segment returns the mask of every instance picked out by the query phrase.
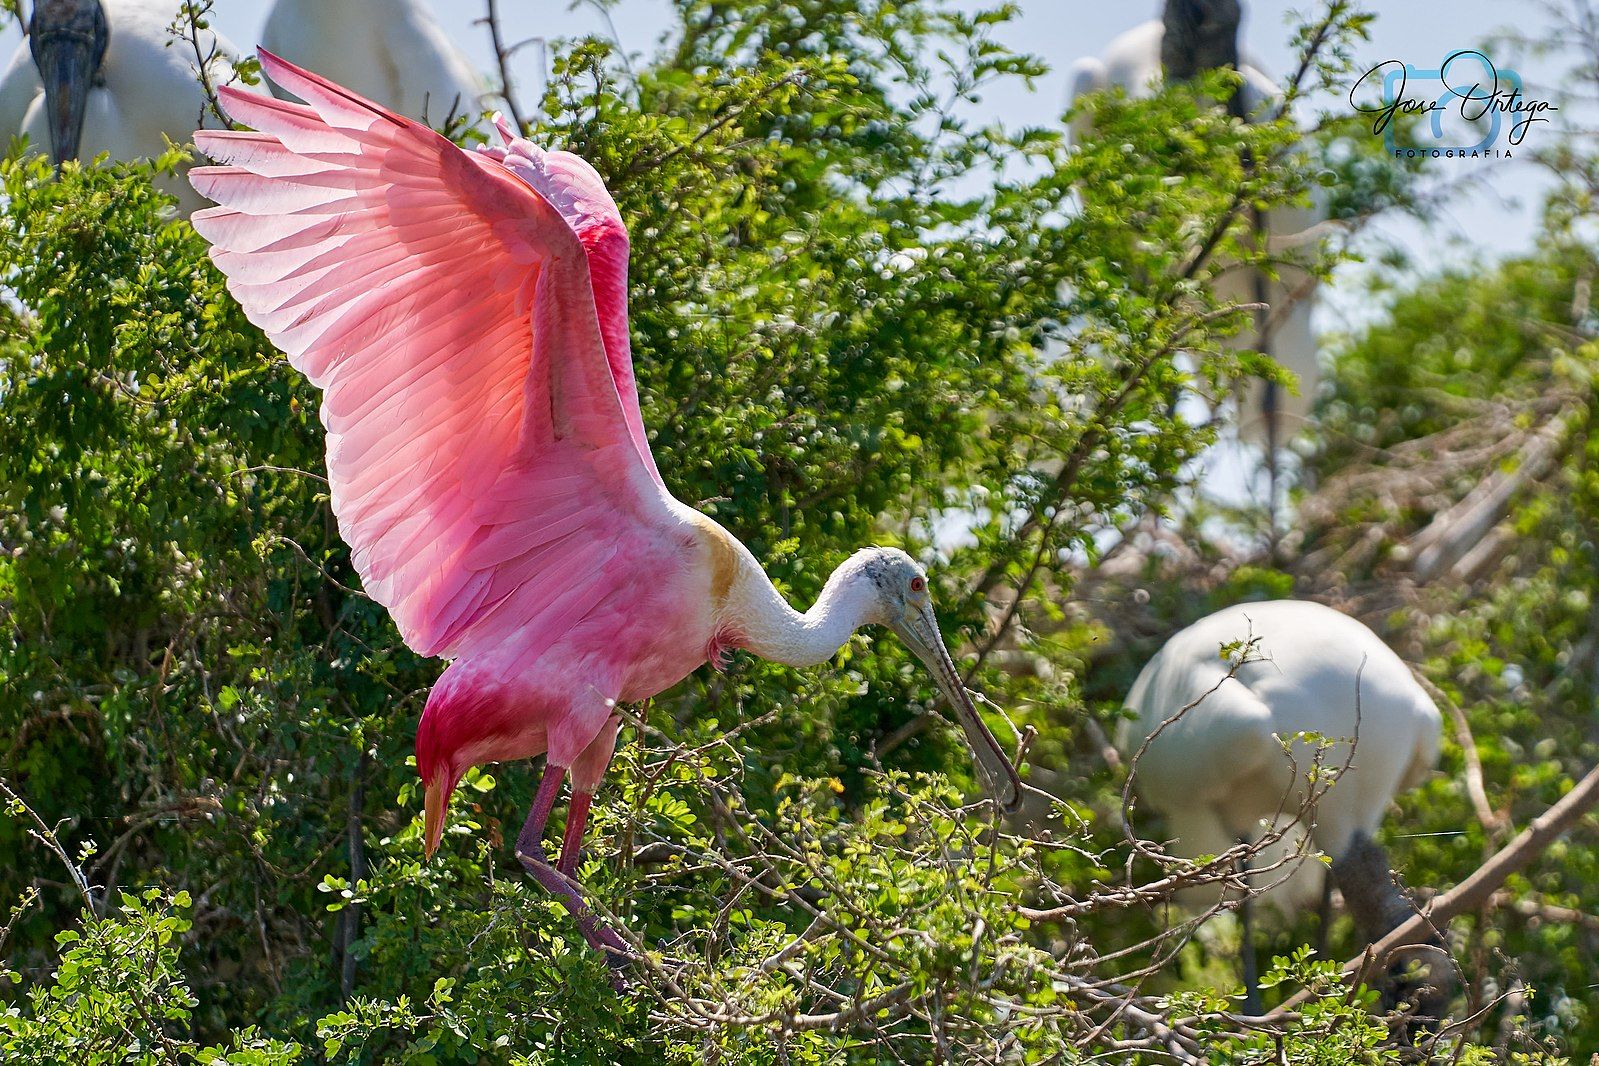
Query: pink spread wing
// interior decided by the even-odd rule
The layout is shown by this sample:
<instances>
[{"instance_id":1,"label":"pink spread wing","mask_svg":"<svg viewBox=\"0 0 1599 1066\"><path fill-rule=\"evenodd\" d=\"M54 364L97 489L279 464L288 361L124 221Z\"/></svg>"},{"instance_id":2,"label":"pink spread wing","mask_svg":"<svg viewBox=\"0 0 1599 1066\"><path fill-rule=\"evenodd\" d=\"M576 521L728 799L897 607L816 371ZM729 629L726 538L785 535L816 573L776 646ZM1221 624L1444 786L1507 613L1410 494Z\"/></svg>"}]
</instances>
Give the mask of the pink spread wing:
<instances>
[{"instance_id":1,"label":"pink spread wing","mask_svg":"<svg viewBox=\"0 0 1599 1066\"><path fill-rule=\"evenodd\" d=\"M257 132L199 131L196 144L221 165L192 170L194 187L219 204L192 219L248 315L324 393L321 417L328 431L328 466L334 511L368 593L389 609L407 643L422 654L455 655L487 649L514 635L522 647L547 647L616 582L614 561L648 533L664 499L625 412L602 336L585 251L575 230L545 196L491 157L462 151L438 134L262 51L263 69L308 105L222 89L229 114Z\"/></svg>"},{"instance_id":2,"label":"pink spread wing","mask_svg":"<svg viewBox=\"0 0 1599 1066\"><path fill-rule=\"evenodd\" d=\"M478 148L526 181L557 208L583 244L587 256L597 312L608 360L632 439L650 472L660 482L641 417L631 357L627 302L629 238L619 210L599 174L585 159L565 151L546 151L529 140L518 137L502 115L496 114L493 118L503 146Z\"/></svg>"}]
</instances>

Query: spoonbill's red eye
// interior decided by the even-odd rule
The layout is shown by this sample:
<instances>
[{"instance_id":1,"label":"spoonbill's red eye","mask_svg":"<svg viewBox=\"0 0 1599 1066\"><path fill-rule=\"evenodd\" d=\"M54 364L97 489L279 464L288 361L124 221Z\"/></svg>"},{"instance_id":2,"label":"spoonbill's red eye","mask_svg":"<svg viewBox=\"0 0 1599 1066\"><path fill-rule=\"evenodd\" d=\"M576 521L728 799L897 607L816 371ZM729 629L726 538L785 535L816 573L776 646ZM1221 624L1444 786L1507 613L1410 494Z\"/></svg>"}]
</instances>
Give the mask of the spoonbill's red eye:
<instances>
[{"instance_id":1,"label":"spoonbill's red eye","mask_svg":"<svg viewBox=\"0 0 1599 1066\"><path fill-rule=\"evenodd\" d=\"M910 587L913 592L921 592L925 590L926 586L926 582L923 577L918 576L913 578L910 583Z\"/></svg>"}]
</instances>

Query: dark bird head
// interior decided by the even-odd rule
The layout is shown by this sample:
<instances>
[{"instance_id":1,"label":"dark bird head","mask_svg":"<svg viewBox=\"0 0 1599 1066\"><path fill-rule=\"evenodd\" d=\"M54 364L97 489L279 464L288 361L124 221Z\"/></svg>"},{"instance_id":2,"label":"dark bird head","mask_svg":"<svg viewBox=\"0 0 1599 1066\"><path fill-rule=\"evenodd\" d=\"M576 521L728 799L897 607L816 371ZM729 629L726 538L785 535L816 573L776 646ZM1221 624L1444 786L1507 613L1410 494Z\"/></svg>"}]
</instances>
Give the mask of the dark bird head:
<instances>
[{"instance_id":1,"label":"dark bird head","mask_svg":"<svg viewBox=\"0 0 1599 1066\"><path fill-rule=\"evenodd\" d=\"M1239 0L1167 0L1163 17L1165 30L1161 48L1161 60L1167 79L1174 81L1188 80L1207 70L1238 67L1239 61L1238 35L1242 17Z\"/></svg>"},{"instance_id":2,"label":"dark bird head","mask_svg":"<svg viewBox=\"0 0 1599 1066\"><path fill-rule=\"evenodd\" d=\"M1448 1016L1451 1003L1459 989L1455 969L1441 932L1433 929L1423 942L1397 947L1375 963L1379 970L1370 984L1378 992L1384 1012L1396 1017L1396 1030L1411 1037L1435 1031ZM1415 905L1404 892L1396 874L1392 871L1386 851L1363 831L1356 831L1332 864L1331 874L1364 942L1374 944L1418 913Z\"/></svg>"},{"instance_id":3,"label":"dark bird head","mask_svg":"<svg viewBox=\"0 0 1599 1066\"><path fill-rule=\"evenodd\" d=\"M36 0L28 28L30 49L44 88L52 160L57 164L77 157L91 86L102 83L100 72L109 39L109 25L100 0Z\"/></svg>"}]
</instances>

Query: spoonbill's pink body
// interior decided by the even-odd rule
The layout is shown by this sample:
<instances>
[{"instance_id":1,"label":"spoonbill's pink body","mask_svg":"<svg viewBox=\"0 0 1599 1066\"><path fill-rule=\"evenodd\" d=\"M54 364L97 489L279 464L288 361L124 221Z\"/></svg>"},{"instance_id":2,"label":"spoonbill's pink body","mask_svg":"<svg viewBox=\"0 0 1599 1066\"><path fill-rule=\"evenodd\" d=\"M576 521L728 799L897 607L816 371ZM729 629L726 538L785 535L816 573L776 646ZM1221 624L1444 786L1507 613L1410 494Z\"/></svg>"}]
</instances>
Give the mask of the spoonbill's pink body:
<instances>
[{"instance_id":1,"label":"spoonbill's pink body","mask_svg":"<svg viewBox=\"0 0 1599 1066\"><path fill-rule=\"evenodd\" d=\"M628 952L618 935L594 921L572 876L588 804L613 754L619 723L615 705L653 696L734 647L797 666L824 662L864 623L888 624L923 659L954 706L988 780L1008 809L1020 801L1015 772L968 699L941 640L922 569L900 550L865 548L840 565L809 612L792 610L735 537L668 494L649 451L634 383L627 320L628 236L598 172L573 154L543 151L498 122L503 146L473 152L262 50L264 72L306 105L221 89L230 116L257 131L198 131L196 145L221 165L193 170L195 188L221 205L192 219L249 316L320 390L333 509L368 594L387 607L407 644L420 653L453 659L430 693L417 733L418 766L426 787L425 849L438 847L450 794L473 764L547 755L547 769L518 844L518 857L542 885L566 899L589 942L619 958ZM574 792L559 864L551 868L540 841L546 820L567 775Z\"/></svg>"}]
</instances>

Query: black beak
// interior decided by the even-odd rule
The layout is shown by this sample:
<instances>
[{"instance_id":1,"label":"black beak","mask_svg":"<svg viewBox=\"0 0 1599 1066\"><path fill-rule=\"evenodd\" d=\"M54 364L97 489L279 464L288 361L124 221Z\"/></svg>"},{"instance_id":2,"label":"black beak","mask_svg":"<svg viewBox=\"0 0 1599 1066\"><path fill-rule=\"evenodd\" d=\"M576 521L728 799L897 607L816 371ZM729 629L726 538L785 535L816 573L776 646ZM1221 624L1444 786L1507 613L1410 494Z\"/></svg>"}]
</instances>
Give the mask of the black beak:
<instances>
[{"instance_id":1,"label":"black beak","mask_svg":"<svg viewBox=\"0 0 1599 1066\"><path fill-rule=\"evenodd\" d=\"M96 81L109 39L109 26L99 0L37 0L29 25L30 48L44 88L52 160L58 165L69 159L76 159L91 87Z\"/></svg>"}]
</instances>

